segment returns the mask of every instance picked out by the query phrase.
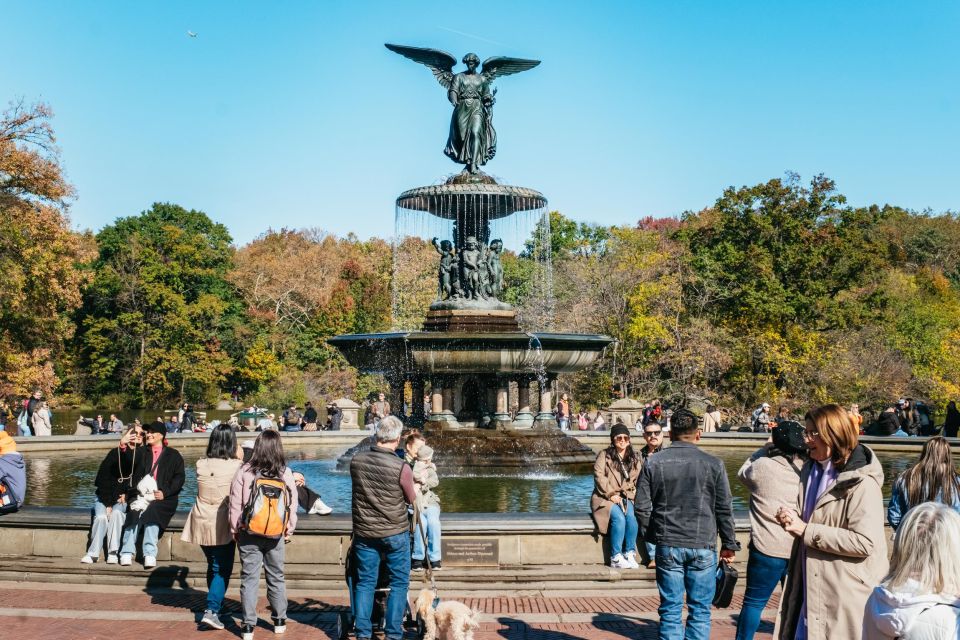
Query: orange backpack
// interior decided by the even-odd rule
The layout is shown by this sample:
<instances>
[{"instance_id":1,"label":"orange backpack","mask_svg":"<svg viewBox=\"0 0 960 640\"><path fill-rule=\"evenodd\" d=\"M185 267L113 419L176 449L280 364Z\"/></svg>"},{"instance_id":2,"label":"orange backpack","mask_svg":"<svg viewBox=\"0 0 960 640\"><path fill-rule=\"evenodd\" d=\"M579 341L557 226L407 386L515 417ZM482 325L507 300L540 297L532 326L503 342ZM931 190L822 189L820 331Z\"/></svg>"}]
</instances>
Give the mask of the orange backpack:
<instances>
[{"instance_id":1,"label":"orange backpack","mask_svg":"<svg viewBox=\"0 0 960 640\"><path fill-rule=\"evenodd\" d=\"M244 509L242 523L246 532L252 535L273 539L279 539L284 536L290 513L290 498L288 489L285 482L281 479L263 477L258 473L253 482L249 499Z\"/></svg>"}]
</instances>

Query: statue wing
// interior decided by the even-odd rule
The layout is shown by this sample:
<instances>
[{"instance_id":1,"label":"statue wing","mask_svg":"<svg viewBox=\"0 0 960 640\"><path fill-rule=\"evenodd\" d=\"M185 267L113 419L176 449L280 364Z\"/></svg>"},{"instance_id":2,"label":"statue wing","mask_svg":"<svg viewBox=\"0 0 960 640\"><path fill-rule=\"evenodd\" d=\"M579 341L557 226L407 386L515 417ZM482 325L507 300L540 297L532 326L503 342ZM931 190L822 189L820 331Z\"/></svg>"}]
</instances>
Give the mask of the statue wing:
<instances>
[{"instance_id":1,"label":"statue wing","mask_svg":"<svg viewBox=\"0 0 960 640\"><path fill-rule=\"evenodd\" d=\"M415 47L391 44L387 43L386 48L405 57L428 67L441 85L446 89L450 89L453 79L453 74L452 70L456 63L456 59L448 53L435 49Z\"/></svg>"},{"instance_id":2,"label":"statue wing","mask_svg":"<svg viewBox=\"0 0 960 640\"><path fill-rule=\"evenodd\" d=\"M498 77L509 75L529 70L539 65L541 61L506 57L491 57L484 61L481 70L481 72L489 82Z\"/></svg>"}]
</instances>

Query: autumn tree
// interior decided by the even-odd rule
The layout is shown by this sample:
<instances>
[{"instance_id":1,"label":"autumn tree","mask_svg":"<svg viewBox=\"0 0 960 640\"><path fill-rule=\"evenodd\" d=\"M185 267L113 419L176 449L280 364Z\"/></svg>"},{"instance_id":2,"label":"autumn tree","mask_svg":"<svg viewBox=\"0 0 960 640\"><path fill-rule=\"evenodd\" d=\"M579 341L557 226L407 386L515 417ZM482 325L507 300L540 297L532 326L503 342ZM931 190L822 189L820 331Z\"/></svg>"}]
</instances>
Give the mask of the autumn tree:
<instances>
[{"instance_id":1,"label":"autumn tree","mask_svg":"<svg viewBox=\"0 0 960 640\"><path fill-rule=\"evenodd\" d=\"M13 104L0 117L0 272L3 276L0 280L0 396L24 395L38 385L49 395L61 380L55 370L55 362L64 362L66 342L74 332L74 324L70 315L81 303L81 288L88 278L84 266L92 257L92 244L89 237L71 232L67 208L74 191L64 178L51 122L52 112L45 104L28 105L21 101Z\"/></svg>"}]
</instances>

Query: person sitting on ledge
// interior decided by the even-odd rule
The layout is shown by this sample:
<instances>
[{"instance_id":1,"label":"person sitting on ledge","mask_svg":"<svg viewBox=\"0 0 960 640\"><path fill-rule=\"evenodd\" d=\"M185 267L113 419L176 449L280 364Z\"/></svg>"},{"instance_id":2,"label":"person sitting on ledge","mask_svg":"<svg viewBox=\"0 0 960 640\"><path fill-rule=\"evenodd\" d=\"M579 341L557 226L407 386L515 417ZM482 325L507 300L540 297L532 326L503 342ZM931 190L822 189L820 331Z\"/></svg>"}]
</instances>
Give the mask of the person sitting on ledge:
<instances>
[{"instance_id":1,"label":"person sitting on ledge","mask_svg":"<svg viewBox=\"0 0 960 640\"><path fill-rule=\"evenodd\" d=\"M308 515L328 515L332 512L332 508L325 504L321 498L320 494L316 492L307 485L303 474L299 472L293 471L293 477L298 498L298 506L306 511ZM243 463L249 462L252 455L253 449L255 444L255 440L246 440L241 446Z\"/></svg>"},{"instance_id":2,"label":"person sitting on ledge","mask_svg":"<svg viewBox=\"0 0 960 640\"><path fill-rule=\"evenodd\" d=\"M15 440L5 431L0 431L0 515L15 511L23 505L25 499L27 486L25 465L23 457L17 450Z\"/></svg>"},{"instance_id":3,"label":"person sitting on ledge","mask_svg":"<svg viewBox=\"0 0 960 640\"><path fill-rule=\"evenodd\" d=\"M124 449L135 446L139 446L142 441L143 431L137 424L129 428L121 437L118 447L110 450L101 462L95 479L96 497L93 508L93 520L90 533L90 543L85 555L80 559L83 564L93 564L99 557L106 537L107 549L107 564L117 564L127 506L125 492L132 485L134 458L125 453Z\"/></svg>"},{"instance_id":4,"label":"person sitting on ledge","mask_svg":"<svg viewBox=\"0 0 960 640\"><path fill-rule=\"evenodd\" d=\"M144 569L156 567L157 545L160 537L176 511L179 495L185 481L184 460L177 450L167 446L165 439L165 429L160 429L158 423L150 423L145 430L146 444L141 455L132 456L133 464L132 488L128 488L126 494L128 510L124 526L120 560L122 566L131 566L135 551L138 531L143 528L143 539ZM141 495L137 485L147 476L152 476L157 489L143 496L149 501L141 512L134 503Z\"/></svg>"},{"instance_id":5,"label":"person sitting on ledge","mask_svg":"<svg viewBox=\"0 0 960 640\"><path fill-rule=\"evenodd\" d=\"M631 444L629 428L618 422L610 430L611 446L598 453L594 467L594 490L591 500L591 511L598 530L602 536L609 534L611 567L621 569L636 569L640 567L636 559L636 548L638 525L634 510L634 502L641 463Z\"/></svg>"}]
</instances>

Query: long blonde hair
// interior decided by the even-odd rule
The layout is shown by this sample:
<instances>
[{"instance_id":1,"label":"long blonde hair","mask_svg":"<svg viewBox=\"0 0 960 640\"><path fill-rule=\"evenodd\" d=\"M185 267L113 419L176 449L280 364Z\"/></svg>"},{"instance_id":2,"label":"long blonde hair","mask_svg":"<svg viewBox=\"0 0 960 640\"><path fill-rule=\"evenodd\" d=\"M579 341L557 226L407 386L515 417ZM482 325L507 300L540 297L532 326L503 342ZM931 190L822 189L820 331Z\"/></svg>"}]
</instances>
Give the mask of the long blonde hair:
<instances>
[{"instance_id":1,"label":"long blonde hair","mask_svg":"<svg viewBox=\"0 0 960 640\"><path fill-rule=\"evenodd\" d=\"M951 596L960 596L960 516L952 508L937 502L925 502L909 510L896 533L889 571L882 585L892 592L900 589L911 579L919 583L918 595L929 594L943 594Z\"/></svg>"}]
</instances>

